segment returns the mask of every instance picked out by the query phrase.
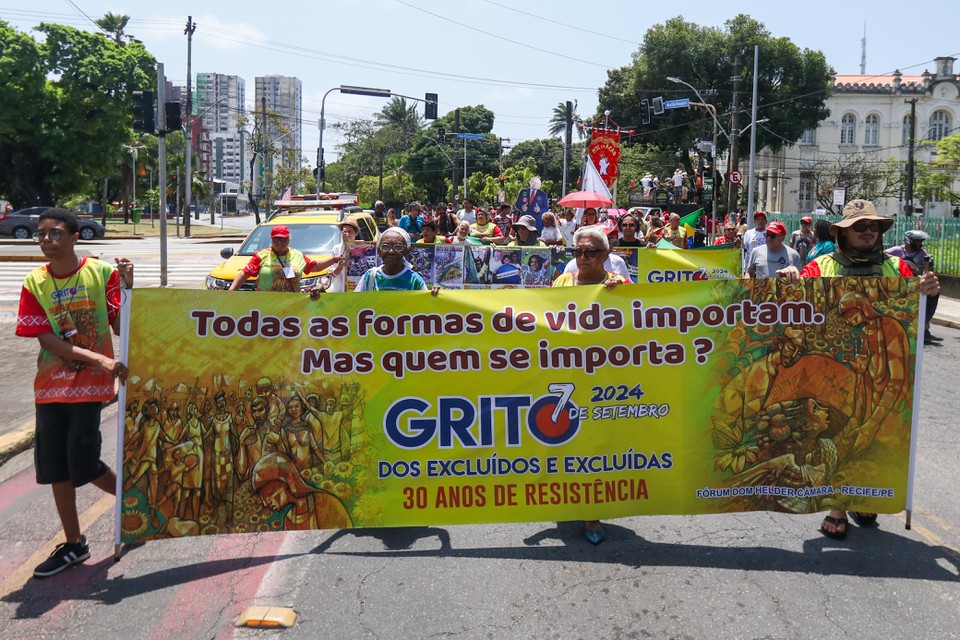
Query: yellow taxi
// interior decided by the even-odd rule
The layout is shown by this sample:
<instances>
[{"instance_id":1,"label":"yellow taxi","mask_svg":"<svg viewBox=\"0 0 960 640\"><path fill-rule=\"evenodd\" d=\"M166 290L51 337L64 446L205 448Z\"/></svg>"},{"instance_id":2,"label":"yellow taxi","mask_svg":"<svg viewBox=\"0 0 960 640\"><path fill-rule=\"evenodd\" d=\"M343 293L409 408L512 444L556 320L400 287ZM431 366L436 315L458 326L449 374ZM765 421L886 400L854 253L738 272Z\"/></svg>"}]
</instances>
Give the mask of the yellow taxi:
<instances>
[{"instance_id":1,"label":"yellow taxi","mask_svg":"<svg viewBox=\"0 0 960 640\"><path fill-rule=\"evenodd\" d=\"M205 280L203 288L210 290L227 290L239 272L256 252L271 245L270 235L274 226L285 225L290 229L291 238L290 247L317 261L324 260L342 250L342 237L338 226L341 216L337 211L282 213L253 229L236 252L231 248L224 248L219 254L226 260L210 272ZM378 234L375 223L366 216L358 215L354 217L361 229L359 240L375 240ZM305 273L300 280L301 290L305 291L315 286L317 279L326 275L325 271ZM242 285L241 290L256 290L256 277L251 277Z\"/></svg>"}]
</instances>

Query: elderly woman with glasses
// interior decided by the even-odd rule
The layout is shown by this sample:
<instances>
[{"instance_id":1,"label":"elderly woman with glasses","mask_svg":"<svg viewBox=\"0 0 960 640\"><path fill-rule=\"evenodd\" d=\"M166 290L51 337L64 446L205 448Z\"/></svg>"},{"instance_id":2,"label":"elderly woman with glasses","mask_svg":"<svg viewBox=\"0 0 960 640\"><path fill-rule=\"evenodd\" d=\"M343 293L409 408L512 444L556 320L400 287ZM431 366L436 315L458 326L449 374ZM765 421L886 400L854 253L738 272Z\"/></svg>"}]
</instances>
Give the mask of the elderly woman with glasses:
<instances>
[{"instance_id":1,"label":"elderly woman with glasses","mask_svg":"<svg viewBox=\"0 0 960 640\"><path fill-rule=\"evenodd\" d=\"M381 234L376 248L383 265L369 269L362 277L355 288L355 292L402 290L427 290L427 286L421 276L411 269L406 260L409 254L411 245L411 239L408 233L398 227L393 227Z\"/></svg>"},{"instance_id":2,"label":"elderly woman with glasses","mask_svg":"<svg viewBox=\"0 0 960 640\"><path fill-rule=\"evenodd\" d=\"M600 228L594 226L579 229L574 235L574 255L577 267L576 271L565 273L553 281L552 287L560 287L582 285L602 285L608 288L630 281L620 275L606 270L603 265L611 253L607 237ZM591 544L598 545L604 541L606 534L599 521L584 521L585 537Z\"/></svg>"}]
</instances>

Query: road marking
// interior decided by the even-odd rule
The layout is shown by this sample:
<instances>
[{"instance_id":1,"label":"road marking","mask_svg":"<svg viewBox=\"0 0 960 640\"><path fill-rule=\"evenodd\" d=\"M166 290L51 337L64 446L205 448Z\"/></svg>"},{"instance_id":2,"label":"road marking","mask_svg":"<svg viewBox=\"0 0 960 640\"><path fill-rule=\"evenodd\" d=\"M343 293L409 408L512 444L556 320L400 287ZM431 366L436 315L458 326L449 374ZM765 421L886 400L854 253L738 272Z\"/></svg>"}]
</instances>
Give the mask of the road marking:
<instances>
[{"instance_id":1,"label":"road marking","mask_svg":"<svg viewBox=\"0 0 960 640\"><path fill-rule=\"evenodd\" d=\"M34 554L29 558L16 570L0 582L0 600L5 600L11 593L22 588L32 576L34 568L51 554L56 547L63 540L62 531L46 543ZM87 529L99 518L114 507L116 498L108 494L103 496L89 508L80 515L79 520L81 530Z\"/></svg>"},{"instance_id":2,"label":"road marking","mask_svg":"<svg viewBox=\"0 0 960 640\"><path fill-rule=\"evenodd\" d=\"M31 419L16 429L0 436L0 464L2 464L12 457L18 454L27 448L32 444L34 437L34 428L35 420Z\"/></svg>"}]
</instances>

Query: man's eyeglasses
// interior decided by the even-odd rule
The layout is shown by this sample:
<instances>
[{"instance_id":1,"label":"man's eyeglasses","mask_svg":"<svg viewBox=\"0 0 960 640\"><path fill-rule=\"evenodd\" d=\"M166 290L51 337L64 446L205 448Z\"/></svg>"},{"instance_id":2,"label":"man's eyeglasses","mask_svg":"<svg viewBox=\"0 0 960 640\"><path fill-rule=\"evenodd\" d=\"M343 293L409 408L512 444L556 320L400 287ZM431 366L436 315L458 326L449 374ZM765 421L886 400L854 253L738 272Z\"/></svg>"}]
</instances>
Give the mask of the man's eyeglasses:
<instances>
[{"instance_id":1,"label":"man's eyeglasses","mask_svg":"<svg viewBox=\"0 0 960 640\"><path fill-rule=\"evenodd\" d=\"M389 251L398 252L398 253L402 252L406 249L406 245L402 243L398 243L392 244L388 243L384 243L380 245L380 250L385 252Z\"/></svg>"},{"instance_id":2,"label":"man's eyeglasses","mask_svg":"<svg viewBox=\"0 0 960 640\"><path fill-rule=\"evenodd\" d=\"M53 242L58 242L62 239L62 234L61 230L57 229L46 231L38 231L33 234L33 239L38 242L48 238Z\"/></svg>"},{"instance_id":3,"label":"man's eyeglasses","mask_svg":"<svg viewBox=\"0 0 960 640\"><path fill-rule=\"evenodd\" d=\"M880 224L877 222L859 222L851 226L856 233L862 233L867 231L875 233L880 231Z\"/></svg>"},{"instance_id":4,"label":"man's eyeglasses","mask_svg":"<svg viewBox=\"0 0 960 640\"><path fill-rule=\"evenodd\" d=\"M576 249L572 252L576 258L594 259L604 252L601 250L590 249L586 250L582 249Z\"/></svg>"}]
</instances>

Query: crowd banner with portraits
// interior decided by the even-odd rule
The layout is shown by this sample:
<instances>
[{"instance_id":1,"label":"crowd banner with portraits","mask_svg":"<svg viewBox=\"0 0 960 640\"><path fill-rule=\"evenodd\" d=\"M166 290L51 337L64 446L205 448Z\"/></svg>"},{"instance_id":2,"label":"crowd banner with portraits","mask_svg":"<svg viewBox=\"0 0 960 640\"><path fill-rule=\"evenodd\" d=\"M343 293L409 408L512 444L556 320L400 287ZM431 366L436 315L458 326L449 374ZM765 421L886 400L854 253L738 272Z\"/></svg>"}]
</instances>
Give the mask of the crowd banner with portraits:
<instances>
[{"instance_id":1,"label":"crowd banner with portraits","mask_svg":"<svg viewBox=\"0 0 960 640\"><path fill-rule=\"evenodd\" d=\"M701 514L761 510L807 513L833 508L891 513L907 506L919 314L917 279L817 279L790 285L781 281L720 278L632 285L549 288L528 291L462 290L325 294L313 301L308 294L135 289L123 337L130 374L122 395L118 536L128 543L158 538L263 531L598 519L657 514ZM433 254L441 282L451 267L448 253Z\"/></svg>"},{"instance_id":2,"label":"crowd banner with portraits","mask_svg":"<svg viewBox=\"0 0 960 640\"><path fill-rule=\"evenodd\" d=\"M507 247L502 245L462 244L413 244L408 260L411 268L419 274L427 284L458 289L545 288L573 260L572 248L522 247ZM623 258L634 283L656 283L739 278L742 270L741 253L735 249L708 251L677 250L671 244L668 249L616 248L612 251ZM374 243L351 243L347 253L347 290L352 291L366 270L380 263Z\"/></svg>"}]
</instances>

